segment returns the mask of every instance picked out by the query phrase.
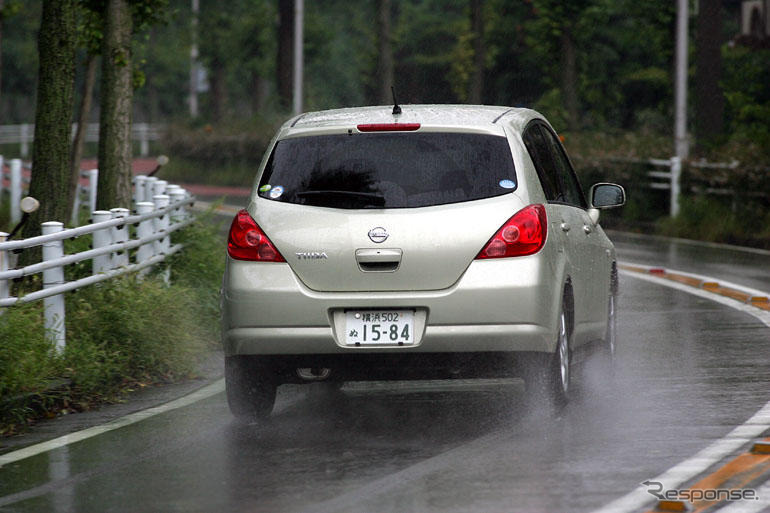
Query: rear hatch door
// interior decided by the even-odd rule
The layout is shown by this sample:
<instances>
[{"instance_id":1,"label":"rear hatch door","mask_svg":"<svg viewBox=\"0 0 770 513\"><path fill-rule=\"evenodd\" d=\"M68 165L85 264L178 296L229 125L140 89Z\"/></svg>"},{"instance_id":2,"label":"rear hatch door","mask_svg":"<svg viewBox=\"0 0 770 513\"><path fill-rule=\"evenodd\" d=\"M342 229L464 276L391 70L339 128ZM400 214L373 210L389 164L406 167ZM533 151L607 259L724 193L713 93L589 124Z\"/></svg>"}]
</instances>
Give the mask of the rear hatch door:
<instances>
[{"instance_id":1,"label":"rear hatch door","mask_svg":"<svg viewBox=\"0 0 770 513\"><path fill-rule=\"evenodd\" d=\"M316 291L393 291L446 289L456 283L484 245L508 218L525 205L516 194L516 174L507 139L498 135L434 132L409 133L337 134L284 139L275 146L258 185L257 197L250 207L252 215L306 286Z\"/></svg>"}]
</instances>

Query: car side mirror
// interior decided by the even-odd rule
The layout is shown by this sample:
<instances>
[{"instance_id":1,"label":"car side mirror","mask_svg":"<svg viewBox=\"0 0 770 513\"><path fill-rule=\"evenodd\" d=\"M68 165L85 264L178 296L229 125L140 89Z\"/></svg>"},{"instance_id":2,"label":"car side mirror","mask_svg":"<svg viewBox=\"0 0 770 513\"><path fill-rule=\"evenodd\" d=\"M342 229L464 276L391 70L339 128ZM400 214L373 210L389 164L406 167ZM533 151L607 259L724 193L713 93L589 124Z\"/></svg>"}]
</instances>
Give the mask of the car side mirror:
<instances>
[{"instance_id":1,"label":"car side mirror","mask_svg":"<svg viewBox=\"0 0 770 513\"><path fill-rule=\"evenodd\" d=\"M622 186L610 183L597 183L590 188L590 199L591 207L597 209L607 209L622 206L626 200L625 190Z\"/></svg>"}]
</instances>

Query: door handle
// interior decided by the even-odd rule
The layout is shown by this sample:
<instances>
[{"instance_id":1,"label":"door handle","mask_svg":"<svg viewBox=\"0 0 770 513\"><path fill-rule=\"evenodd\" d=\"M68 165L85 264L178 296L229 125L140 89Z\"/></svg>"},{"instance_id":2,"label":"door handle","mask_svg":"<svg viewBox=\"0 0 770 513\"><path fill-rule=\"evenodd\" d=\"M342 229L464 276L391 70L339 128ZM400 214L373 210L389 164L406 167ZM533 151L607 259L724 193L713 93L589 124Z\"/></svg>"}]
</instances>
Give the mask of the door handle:
<instances>
[{"instance_id":1,"label":"door handle","mask_svg":"<svg viewBox=\"0 0 770 513\"><path fill-rule=\"evenodd\" d=\"M361 271L366 272L394 272L399 268L402 257L402 249L368 249L360 249L356 250L355 255L356 260Z\"/></svg>"},{"instance_id":2,"label":"door handle","mask_svg":"<svg viewBox=\"0 0 770 513\"><path fill-rule=\"evenodd\" d=\"M560 226L560 227L564 232L568 232L570 231L570 227L567 223L563 222L562 222Z\"/></svg>"}]
</instances>

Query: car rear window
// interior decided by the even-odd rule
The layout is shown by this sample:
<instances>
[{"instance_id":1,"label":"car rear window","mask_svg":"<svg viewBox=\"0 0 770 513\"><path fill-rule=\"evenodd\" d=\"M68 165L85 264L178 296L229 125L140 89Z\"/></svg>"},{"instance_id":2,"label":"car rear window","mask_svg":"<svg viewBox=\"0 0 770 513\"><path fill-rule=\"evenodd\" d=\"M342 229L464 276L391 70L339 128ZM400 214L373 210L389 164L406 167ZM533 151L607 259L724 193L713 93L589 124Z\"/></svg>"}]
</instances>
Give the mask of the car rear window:
<instances>
[{"instance_id":1,"label":"car rear window","mask_svg":"<svg viewBox=\"0 0 770 513\"><path fill-rule=\"evenodd\" d=\"M288 203L348 209L423 207L482 199L509 193L517 187L514 165L506 137L463 133L414 132L322 135L285 139L277 143L270 157L259 185L259 196Z\"/></svg>"}]
</instances>

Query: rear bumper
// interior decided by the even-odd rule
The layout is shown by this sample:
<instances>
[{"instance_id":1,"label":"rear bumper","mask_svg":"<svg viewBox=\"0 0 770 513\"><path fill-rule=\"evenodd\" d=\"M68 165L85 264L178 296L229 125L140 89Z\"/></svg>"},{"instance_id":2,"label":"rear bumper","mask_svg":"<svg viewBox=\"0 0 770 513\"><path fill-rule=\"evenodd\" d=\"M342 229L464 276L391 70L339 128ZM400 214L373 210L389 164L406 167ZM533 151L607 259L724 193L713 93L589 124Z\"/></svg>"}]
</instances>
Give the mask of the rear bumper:
<instances>
[{"instance_id":1,"label":"rear bumper","mask_svg":"<svg viewBox=\"0 0 770 513\"><path fill-rule=\"evenodd\" d=\"M375 381L384 380L498 378L523 377L534 359L545 357L544 353L502 352L484 352L482 353L392 353L298 355L264 355L256 356L240 355L233 358L258 358L261 368L269 370L279 384L290 383L305 383L309 380L342 381ZM312 378L314 371L319 378Z\"/></svg>"},{"instance_id":2,"label":"rear bumper","mask_svg":"<svg viewBox=\"0 0 770 513\"><path fill-rule=\"evenodd\" d=\"M542 252L535 255L513 259L474 261L459 280L450 288L436 291L364 292L349 293L345 292L324 293L312 290L303 285L286 264L268 264L228 260L222 291L222 341L226 355L332 355L374 353L465 353L522 351L553 352L555 348L557 316L560 305L561 284ZM415 344L406 346L360 347L345 346L338 331L340 326L339 312L347 308L410 308L422 313L415 318Z\"/></svg>"},{"instance_id":3,"label":"rear bumper","mask_svg":"<svg viewBox=\"0 0 770 513\"><path fill-rule=\"evenodd\" d=\"M426 326L419 343L412 346L346 347L339 344L336 335L331 327L269 327L263 328L253 327L228 329L222 334L226 355L246 354L261 355L310 354L383 353L408 352L426 353L445 352L529 351L550 351L551 330L545 327L529 324L506 324L502 325L470 325Z\"/></svg>"}]
</instances>

